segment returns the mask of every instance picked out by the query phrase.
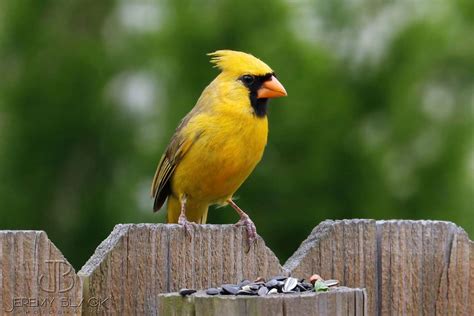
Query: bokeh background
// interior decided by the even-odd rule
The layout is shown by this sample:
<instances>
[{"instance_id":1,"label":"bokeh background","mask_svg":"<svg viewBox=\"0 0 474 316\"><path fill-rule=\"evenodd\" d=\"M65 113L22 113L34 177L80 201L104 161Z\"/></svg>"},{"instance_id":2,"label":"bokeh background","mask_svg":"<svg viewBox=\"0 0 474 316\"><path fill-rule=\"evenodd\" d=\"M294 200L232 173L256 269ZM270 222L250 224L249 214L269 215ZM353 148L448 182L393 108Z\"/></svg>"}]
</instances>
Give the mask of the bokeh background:
<instances>
[{"instance_id":1,"label":"bokeh background","mask_svg":"<svg viewBox=\"0 0 474 316\"><path fill-rule=\"evenodd\" d=\"M269 142L262 162L238 193L240 206L255 220L258 231L283 262L318 223L325 219L360 218L391 219L436 219L453 221L474 235L474 2L470 0L396 0L274 0L270 1L126 0L15 1L1 0L0 10L0 229L43 229L78 270L117 223L164 222L166 212L152 213L149 186L160 156L179 121L193 106L203 88L217 75L205 54L217 49L228 48L252 53L273 66L290 97L271 101ZM229 207L210 211L210 223L234 223L239 218Z\"/></svg>"}]
</instances>

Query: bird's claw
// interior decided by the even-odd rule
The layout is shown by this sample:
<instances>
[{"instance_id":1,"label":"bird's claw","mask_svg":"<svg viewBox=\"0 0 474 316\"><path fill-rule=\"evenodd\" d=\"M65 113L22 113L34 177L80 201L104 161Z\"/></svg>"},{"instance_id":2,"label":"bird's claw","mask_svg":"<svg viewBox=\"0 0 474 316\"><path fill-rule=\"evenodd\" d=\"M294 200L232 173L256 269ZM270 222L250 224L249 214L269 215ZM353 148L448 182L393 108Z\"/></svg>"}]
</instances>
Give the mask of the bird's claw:
<instances>
[{"instance_id":1,"label":"bird's claw","mask_svg":"<svg viewBox=\"0 0 474 316\"><path fill-rule=\"evenodd\" d=\"M183 226L185 231L185 234L190 238L192 238L193 227L193 223L187 220L188 219L184 216L180 215L178 220L178 224Z\"/></svg>"},{"instance_id":2,"label":"bird's claw","mask_svg":"<svg viewBox=\"0 0 474 316\"><path fill-rule=\"evenodd\" d=\"M257 235L256 231L256 227L252 220L247 216L240 218L240 220L234 225L237 226L244 226L246 229L247 233L247 237L249 245L251 245L255 243Z\"/></svg>"}]
</instances>

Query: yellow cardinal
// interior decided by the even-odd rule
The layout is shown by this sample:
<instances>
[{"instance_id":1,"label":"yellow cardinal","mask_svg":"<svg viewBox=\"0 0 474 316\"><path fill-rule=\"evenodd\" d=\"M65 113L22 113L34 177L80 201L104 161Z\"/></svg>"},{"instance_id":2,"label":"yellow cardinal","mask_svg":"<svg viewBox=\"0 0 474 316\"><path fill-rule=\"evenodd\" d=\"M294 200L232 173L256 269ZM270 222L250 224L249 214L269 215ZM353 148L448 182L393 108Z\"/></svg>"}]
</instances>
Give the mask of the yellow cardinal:
<instances>
[{"instance_id":1,"label":"yellow cardinal","mask_svg":"<svg viewBox=\"0 0 474 316\"><path fill-rule=\"evenodd\" d=\"M153 180L151 191L154 202L153 210L157 212L168 198L168 223L180 223L189 229L189 221L197 223L206 223L208 208L212 204L225 205L230 204L241 217L237 225L245 225L249 240L256 238L256 228L249 216L238 207L232 199L233 195L254 169L262 157L267 140L268 129L267 108L269 98L287 96L286 91L269 66L254 56L242 52L227 50L220 50L210 54L211 61L222 71L204 90L193 109L183 118L160 161Z\"/></svg>"}]
</instances>

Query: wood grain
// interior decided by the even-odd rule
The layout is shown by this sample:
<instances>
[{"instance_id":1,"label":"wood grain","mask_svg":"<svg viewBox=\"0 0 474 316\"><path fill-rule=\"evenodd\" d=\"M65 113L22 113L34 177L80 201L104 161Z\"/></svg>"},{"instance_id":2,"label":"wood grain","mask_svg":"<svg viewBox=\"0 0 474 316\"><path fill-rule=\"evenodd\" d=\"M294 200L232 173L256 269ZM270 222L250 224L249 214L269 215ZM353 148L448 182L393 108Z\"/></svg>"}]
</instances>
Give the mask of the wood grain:
<instances>
[{"instance_id":1,"label":"wood grain","mask_svg":"<svg viewBox=\"0 0 474 316\"><path fill-rule=\"evenodd\" d=\"M326 278L340 279L342 285L354 288L367 288L367 294L349 291L333 296L320 296L314 304L314 298L299 297L289 301L277 295L270 301L246 301L245 306L247 312L275 315L298 313L302 310L309 315L320 312L333 314L358 313L362 310L371 315L474 315L474 245L463 229L452 223L437 221L401 221L343 220L339 221L326 221L317 226L282 268L278 260L259 236L255 245L248 249L245 230L231 225L207 225L195 226L191 236L187 236L180 225L150 224L118 225L107 239L97 248L95 253L77 275L61 253L42 231L0 231L0 304L3 314L47 314L98 315L137 314L156 315L165 307L160 304L159 294L173 292L183 288L203 289L262 276L266 278L280 274L306 278L315 272ZM210 309L241 312L242 304L229 299L219 304L198 295L188 304L182 304L175 311L167 310L172 315L191 313L198 314Z\"/></svg>"},{"instance_id":2,"label":"wood grain","mask_svg":"<svg viewBox=\"0 0 474 316\"><path fill-rule=\"evenodd\" d=\"M160 315L202 316L217 316L226 315L230 316L251 315L270 315L274 316L295 315L321 316L328 315L366 315L365 304L366 295L364 289L352 289L341 287L324 293L308 293L287 295L281 294L268 295L263 297L237 296L208 296L203 292L199 292L191 296L183 297L176 293L161 294L158 297L160 307L159 312Z\"/></svg>"},{"instance_id":3,"label":"wood grain","mask_svg":"<svg viewBox=\"0 0 474 316\"><path fill-rule=\"evenodd\" d=\"M283 266L291 275L306 279L314 273L319 273L324 279L339 279L344 286L367 288L373 292L377 287L376 228L376 222L372 220L353 220L349 221L325 221L316 227L295 253ZM376 304L376 295L368 295L367 300L369 314L373 314Z\"/></svg>"},{"instance_id":4,"label":"wood grain","mask_svg":"<svg viewBox=\"0 0 474 316\"><path fill-rule=\"evenodd\" d=\"M203 289L227 283L235 283L245 279L254 279L260 276L282 275L283 271L276 256L266 247L263 240L258 236L255 244L248 249L245 229L231 225L201 225L195 226L190 237L186 236L183 227L179 225L157 224L130 224L128 225L117 225L109 237L99 246L94 254L78 274L84 281L85 297L108 297L114 313L127 314L156 314L158 294L176 291L183 288Z\"/></svg>"},{"instance_id":5,"label":"wood grain","mask_svg":"<svg viewBox=\"0 0 474 316\"><path fill-rule=\"evenodd\" d=\"M455 315L473 315L473 246L464 230L452 223L439 221L401 221L343 220L341 221L326 221L318 225L284 266L292 276L305 277L317 271L324 278L335 278L340 280L343 285L351 287L363 287L367 289L368 315L386 315L390 314L405 315Z\"/></svg>"},{"instance_id":6,"label":"wood grain","mask_svg":"<svg viewBox=\"0 0 474 316\"><path fill-rule=\"evenodd\" d=\"M2 315L19 315L30 314L39 315L44 314L53 315L57 314L80 315L81 311L80 305L82 298L82 285L72 266L66 260L61 253L48 238L44 231L7 231L0 231L0 281L2 288L0 292L0 303Z\"/></svg>"}]
</instances>

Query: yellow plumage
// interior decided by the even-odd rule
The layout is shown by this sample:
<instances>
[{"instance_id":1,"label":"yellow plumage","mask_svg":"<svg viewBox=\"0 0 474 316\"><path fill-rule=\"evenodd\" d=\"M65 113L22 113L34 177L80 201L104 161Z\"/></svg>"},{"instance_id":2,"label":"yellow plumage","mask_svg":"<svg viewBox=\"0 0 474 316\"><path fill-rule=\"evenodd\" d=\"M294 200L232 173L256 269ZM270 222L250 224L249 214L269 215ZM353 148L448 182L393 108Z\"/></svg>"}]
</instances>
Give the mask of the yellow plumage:
<instances>
[{"instance_id":1,"label":"yellow plumage","mask_svg":"<svg viewBox=\"0 0 474 316\"><path fill-rule=\"evenodd\" d=\"M264 75L268 73L273 73L272 69L266 64L259 59L251 55L242 52L227 50L218 50L218 51L208 54L211 58L211 63L213 63L222 71L230 75L240 75L244 73L247 73L255 75Z\"/></svg>"},{"instance_id":2,"label":"yellow plumage","mask_svg":"<svg viewBox=\"0 0 474 316\"><path fill-rule=\"evenodd\" d=\"M166 198L168 198L168 222L177 224L182 206L182 198L186 198L186 216L188 220L198 223L205 223L209 205L216 204L225 205L253 170L262 157L267 140L268 128L267 116L258 116L251 104L249 88L238 79L244 75L261 76L274 74L270 67L252 55L239 52L222 50L211 54L211 60L222 72L206 87L192 111L183 119L160 162L152 186L152 194L155 199L155 211L160 208Z\"/></svg>"}]
</instances>

